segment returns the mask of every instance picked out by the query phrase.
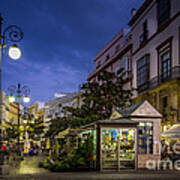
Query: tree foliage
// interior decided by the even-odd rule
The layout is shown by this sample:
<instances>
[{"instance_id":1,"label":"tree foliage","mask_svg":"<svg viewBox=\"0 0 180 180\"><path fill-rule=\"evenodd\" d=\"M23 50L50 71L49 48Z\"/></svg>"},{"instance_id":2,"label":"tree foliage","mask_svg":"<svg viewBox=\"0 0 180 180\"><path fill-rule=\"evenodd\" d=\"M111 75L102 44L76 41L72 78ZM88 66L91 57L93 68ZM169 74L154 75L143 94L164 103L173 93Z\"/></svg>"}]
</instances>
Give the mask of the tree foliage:
<instances>
[{"instance_id":1,"label":"tree foliage","mask_svg":"<svg viewBox=\"0 0 180 180\"><path fill-rule=\"evenodd\" d=\"M9 123L8 127L5 128L5 131L3 131L3 137L7 138L8 139L16 139L17 138L19 133L18 128L18 126L14 124L10 123Z\"/></svg>"},{"instance_id":2,"label":"tree foliage","mask_svg":"<svg viewBox=\"0 0 180 180\"><path fill-rule=\"evenodd\" d=\"M68 126L69 122L67 117L57 117L56 119L52 119L50 124L49 129L45 135L47 137L52 137L58 134L59 132L64 130L68 128Z\"/></svg>"},{"instance_id":3,"label":"tree foliage","mask_svg":"<svg viewBox=\"0 0 180 180\"><path fill-rule=\"evenodd\" d=\"M67 106L66 110L71 113L71 123L72 127L77 127L81 125L90 123L101 119L105 119L109 118L111 114L113 109L117 107L119 108L123 108L129 105L130 105L131 101L132 94L132 90L127 89L123 88L127 81L127 78L125 78L125 74L122 69L118 71L118 75L114 73L105 71L103 72L98 75L98 82L88 82L84 84L81 86L81 90L82 94L81 93L82 101L82 106L78 108L68 107Z\"/></svg>"},{"instance_id":4,"label":"tree foliage","mask_svg":"<svg viewBox=\"0 0 180 180\"><path fill-rule=\"evenodd\" d=\"M44 123L42 118L33 119L33 118L27 121L29 122L26 124L27 129L26 127L26 131L28 132L30 138L32 138L39 137L44 131Z\"/></svg>"},{"instance_id":5,"label":"tree foliage","mask_svg":"<svg viewBox=\"0 0 180 180\"><path fill-rule=\"evenodd\" d=\"M49 131L49 135L55 132L55 133L63 130L69 127L74 128L79 127L83 125L91 123L101 119L105 119L109 118L111 114L113 109L117 107L119 108L123 108L131 104L132 90L123 88L127 82L126 73L124 73L123 69L120 69L118 73L114 73L105 71L98 74L98 82L89 82L82 84L81 88L81 93L82 105L77 107L64 107L64 112L69 115L62 118L58 118L54 120L52 120Z\"/></svg>"}]
</instances>

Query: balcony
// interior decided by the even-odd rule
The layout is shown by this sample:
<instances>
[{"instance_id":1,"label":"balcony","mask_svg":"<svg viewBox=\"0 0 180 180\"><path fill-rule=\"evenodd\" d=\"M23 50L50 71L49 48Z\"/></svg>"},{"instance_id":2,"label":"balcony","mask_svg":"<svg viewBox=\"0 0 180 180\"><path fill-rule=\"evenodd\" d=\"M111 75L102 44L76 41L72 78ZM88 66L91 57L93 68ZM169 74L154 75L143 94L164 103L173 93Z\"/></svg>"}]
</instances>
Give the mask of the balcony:
<instances>
[{"instance_id":1,"label":"balcony","mask_svg":"<svg viewBox=\"0 0 180 180\"><path fill-rule=\"evenodd\" d=\"M165 73L161 74L160 75L153 78L149 81L148 81L142 85L137 87L138 94L140 94L149 90L157 87L162 84L175 79L180 78L180 66L176 66L174 67L169 71Z\"/></svg>"}]
</instances>

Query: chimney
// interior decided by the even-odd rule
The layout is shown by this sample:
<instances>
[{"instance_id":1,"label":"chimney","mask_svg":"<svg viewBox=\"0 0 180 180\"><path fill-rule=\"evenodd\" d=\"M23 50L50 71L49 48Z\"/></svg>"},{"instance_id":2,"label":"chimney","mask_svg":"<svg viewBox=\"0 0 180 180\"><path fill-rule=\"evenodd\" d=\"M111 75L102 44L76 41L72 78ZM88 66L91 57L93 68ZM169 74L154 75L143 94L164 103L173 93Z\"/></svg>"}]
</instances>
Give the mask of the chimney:
<instances>
[{"instance_id":1,"label":"chimney","mask_svg":"<svg viewBox=\"0 0 180 180\"><path fill-rule=\"evenodd\" d=\"M131 16L133 17L136 13L136 9L134 8L132 8L131 11Z\"/></svg>"}]
</instances>

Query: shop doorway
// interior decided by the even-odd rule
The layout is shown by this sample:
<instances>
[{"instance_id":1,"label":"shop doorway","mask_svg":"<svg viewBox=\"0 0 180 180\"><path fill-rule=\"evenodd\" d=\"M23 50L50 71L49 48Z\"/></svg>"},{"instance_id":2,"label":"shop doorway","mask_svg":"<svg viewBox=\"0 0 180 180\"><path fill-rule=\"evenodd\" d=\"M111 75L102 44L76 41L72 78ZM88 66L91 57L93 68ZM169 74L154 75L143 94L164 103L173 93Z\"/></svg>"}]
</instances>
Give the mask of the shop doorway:
<instances>
[{"instance_id":1,"label":"shop doorway","mask_svg":"<svg viewBox=\"0 0 180 180\"><path fill-rule=\"evenodd\" d=\"M114 170L131 169L135 169L135 165L136 147L135 143L136 130L133 128L102 128L101 131L101 169L104 170Z\"/></svg>"}]
</instances>

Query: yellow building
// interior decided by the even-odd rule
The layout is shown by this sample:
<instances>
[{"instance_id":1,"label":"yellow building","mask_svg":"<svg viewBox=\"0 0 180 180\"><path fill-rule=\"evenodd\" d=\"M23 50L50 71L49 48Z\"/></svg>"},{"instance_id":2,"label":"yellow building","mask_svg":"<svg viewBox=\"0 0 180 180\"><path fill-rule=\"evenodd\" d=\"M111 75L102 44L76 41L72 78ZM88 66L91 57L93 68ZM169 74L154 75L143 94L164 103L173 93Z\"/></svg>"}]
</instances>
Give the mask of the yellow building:
<instances>
[{"instance_id":1,"label":"yellow building","mask_svg":"<svg viewBox=\"0 0 180 180\"><path fill-rule=\"evenodd\" d=\"M132 86L137 90L135 94L135 101L148 100L163 115L162 126L162 130L164 131L170 126L174 124L179 120L180 112L180 90L180 46L180 1L172 0L157 0L159 1L146 0L138 10L133 10L132 16L128 24L131 27L130 34L132 34L132 38L131 42L133 46L132 51L132 73L133 75Z\"/></svg>"},{"instance_id":2,"label":"yellow building","mask_svg":"<svg viewBox=\"0 0 180 180\"><path fill-rule=\"evenodd\" d=\"M18 122L18 105L15 103L13 103L9 102L8 98L4 92L3 93L3 100L2 115L2 120L1 125L2 133L6 131L4 130L11 125L9 124L17 124Z\"/></svg>"},{"instance_id":3,"label":"yellow building","mask_svg":"<svg viewBox=\"0 0 180 180\"><path fill-rule=\"evenodd\" d=\"M44 108L41 108L39 103L36 103L28 107L28 111L32 116L33 114L33 119L36 119L41 118L43 121L44 117Z\"/></svg>"},{"instance_id":4,"label":"yellow building","mask_svg":"<svg viewBox=\"0 0 180 180\"><path fill-rule=\"evenodd\" d=\"M161 84L154 88L150 89L144 93L139 95L135 100L137 102L145 99L149 101L159 112L163 114L163 118L161 123L162 127L162 131L168 130L166 129L172 126L172 125L177 123L179 118L180 118L180 111L179 113L180 105L180 81L177 77L177 79L172 79L166 82Z\"/></svg>"},{"instance_id":5,"label":"yellow building","mask_svg":"<svg viewBox=\"0 0 180 180\"><path fill-rule=\"evenodd\" d=\"M28 112L32 119L31 120L35 122L37 119L38 126L41 130L41 127L44 127L44 110L43 103L38 102L28 107ZM35 134L34 138L36 139L35 142L36 143L40 146L41 146L43 134L43 132L40 134ZM40 125L39 123L40 121Z\"/></svg>"},{"instance_id":6,"label":"yellow building","mask_svg":"<svg viewBox=\"0 0 180 180\"><path fill-rule=\"evenodd\" d=\"M38 104L36 103L28 107L28 112L32 115L33 115L35 119L37 118L38 114Z\"/></svg>"},{"instance_id":7,"label":"yellow building","mask_svg":"<svg viewBox=\"0 0 180 180\"><path fill-rule=\"evenodd\" d=\"M35 122L37 119L39 122L39 119L42 123L41 122L40 126L44 126L44 110L43 103L40 103L38 102L28 107L28 111L32 119L30 120L33 120Z\"/></svg>"},{"instance_id":8,"label":"yellow building","mask_svg":"<svg viewBox=\"0 0 180 180\"><path fill-rule=\"evenodd\" d=\"M2 97L3 102L2 111L2 118L1 116L2 120L1 123L1 127L2 133L4 131L6 127L8 122L9 122L9 104L8 99L3 91L2 95L3 99Z\"/></svg>"},{"instance_id":9,"label":"yellow building","mask_svg":"<svg viewBox=\"0 0 180 180\"><path fill-rule=\"evenodd\" d=\"M18 105L15 103L9 103L9 110L10 108L9 115L9 121L13 124L18 124Z\"/></svg>"}]
</instances>

